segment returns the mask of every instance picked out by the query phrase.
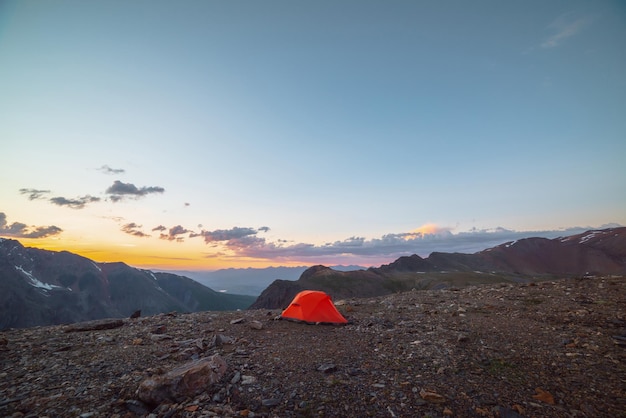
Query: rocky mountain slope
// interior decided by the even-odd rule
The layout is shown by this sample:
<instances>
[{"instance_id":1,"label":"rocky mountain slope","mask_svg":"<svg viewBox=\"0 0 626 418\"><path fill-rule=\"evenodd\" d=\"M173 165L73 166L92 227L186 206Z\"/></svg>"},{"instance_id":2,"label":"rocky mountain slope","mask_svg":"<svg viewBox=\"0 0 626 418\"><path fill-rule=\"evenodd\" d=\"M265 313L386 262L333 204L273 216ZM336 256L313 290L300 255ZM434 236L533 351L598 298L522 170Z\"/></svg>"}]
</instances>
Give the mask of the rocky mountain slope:
<instances>
[{"instance_id":1,"label":"rocky mountain slope","mask_svg":"<svg viewBox=\"0 0 626 418\"><path fill-rule=\"evenodd\" d=\"M164 273L159 273L133 268L123 263L96 263L86 258L67 252L56 252L24 247L16 240L0 239L0 329L59 324L109 317L127 317L139 309L145 315L174 311L187 312L206 310L224 310L245 309L254 301L254 297L218 293L188 278Z\"/></svg>"},{"instance_id":2,"label":"rocky mountain slope","mask_svg":"<svg viewBox=\"0 0 626 418\"><path fill-rule=\"evenodd\" d=\"M426 258L415 255L402 257L390 264L364 270L341 272L322 266L315 266L305 271L297 281L276 280L264 291L250 308L285 308L299 291L307 289L326 291L335 299L350 297L367 297L414 289L428 289L465 286L472 284L504 282L515 283L544 279L592 275L626 274L626 227L587 231L581 234L553 239L539 238L529 238L503 244L474 254L446 253L435 252Z\"/></svg>"},{"instance_id":3,"label":"rocky mountain slope","mask_svg":"<svg viewBox=\"0 0 626 418\"><path fill-rule=\"evenodd\" d=\"M21 417L211 417L489 417L493 418L546 417L625 417L626 397L626 277L595 277L513 284L493 284L454 289L412 291L371 298L352 298L336 301L339 311L351 322L344 326L311 325L276 319L280 310L256 310L175 314L13 330L0 332L0 416Z\"/></svg>"}]
</instances>

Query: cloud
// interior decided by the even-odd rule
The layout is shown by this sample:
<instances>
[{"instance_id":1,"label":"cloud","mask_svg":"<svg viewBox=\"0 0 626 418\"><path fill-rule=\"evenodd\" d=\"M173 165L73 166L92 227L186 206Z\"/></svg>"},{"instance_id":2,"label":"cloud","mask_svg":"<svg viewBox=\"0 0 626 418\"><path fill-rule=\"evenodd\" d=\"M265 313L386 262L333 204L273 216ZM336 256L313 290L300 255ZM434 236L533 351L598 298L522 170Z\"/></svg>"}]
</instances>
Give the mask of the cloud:
<instances>
[{"instance_id":1,"label":"cloud","mask_svg":"<svg viewBox=\"0 0 626 418\"><path fill-rule=\"evenodd\" d=\"M106 174L121 174L125 173L125 170L123 169L114 169L110 167L107 165L102 165L98 170Z\"/></svg>"},{"instance_id":2,"label":"cloud","mask_svg":"<svg viewBox=\"0 0 626 418\"><path fill-rule=\"evenodd\" d=\"M59 206L65 206L69 207L73 209L83 209L87 203L93 203L102 200L98 197L91 196L86 194L85 196L74 199L68 199L64 197L54 197L50 199L50 202Z\"/></svg>"},{"instance_id":3,"label":"cloud","mask_svg":"<svg viewBox=\"0 0 626 418\"><path fill-rule=\"evenodd\" d=\"M28 195L28 199L32 201L32 200L43 199L45 194L49 194L51 190L42 190L26 188L23 188L18 191L22 194L26 194Z\"/></svg>"},{"instance_id":4,"label":"cloud","mask_svg":"<svg viewBox=\"0 0 626 418\"><path fill-rule=\"evenodd\" d=\"M55 226L35 227L36 226L28 227L26 224L15 222L9 225L7 222L5 213L0 212L0 236L19 238L42 238L57 235L63 232L61 228Z\"/></svg>"},{"instance_id":5,"label":"cloud","mask_svg":"<svg viewBox=\"0 0 626 418\"><path fill-rule=\"evenodd\" d=\"M256 235L260 231L266 232L270 228L263 227L258 230L253 228L245 227L234 227L231 229L225 229L210 231L202 230L200 233L194 234L191 237L203 236L205 243L209 243L239 239L249 236Z\"/></svg>"},{"instance_id":6,"label":"cloud","mask_svg":"<svg viewBox=\"0 0 626 418\"><path fill-rule=\"evenodd\" d=\"M138 225L135 223L129 223L122 226L121 230L126 233L134 236L141 237L150 237L150 235L145 233L141 231L142 225Z\"/></svg>"},{"instance_id":7,"label":"cloud","mask_svg":"<svg viewBox=\"0 0 626 418\"><path fill-rule=\"evenodd\" d=\"M188 234L193 235L193 232L187 229L180 225L178 225L169 229L168 234L160 233L160 239L171 241L181 242L185 241L183 235ZM165 230L165 227L160 226L152 230L157 230L157 228L164 228L161 230Z\"/></svg>"},{"instance_id":8,"label":"cloud","mask_svg":"<svg viewBox=\"0 0 626 418\"><path fill-rule=\"evenodd\" d=\"M566 40L574 36L582 30L586 26L591 23L591 17L572 18L570 13L558 17L547 27L554 33L541 43L541 47L545 49L558 47L560 45Z\"/></svg>"},{"instance_id":9,"label":"cloud","mask_svg":"<svg viewBox=\"0 0 626 418\"><path fill-rule=\"evenodd\" d=\"M103 219L108 219L112 220L117 223L122 223L124 220L124 218L120 216L103 216Z\"/></svg>"},{"instance_id":10,"label":"cloud","mask_svg":"<svg viewBox=\"0 0 626 418\"><path fill-rule=\"evenodd\" d=\"M212 244L215 246L222 244L229 246L232 241L236 243L231 245L236 248L241 244L236 244L240 239L242 243L246 239L254 238L260 232L266 232L271 229L265 226L258 229L247 227L234 227L230 229L220 229L211 231L203 230L196 232L179 225L170 228L160 225L151 230L161 232L159 238L164 240L180 242L184 241L186 234L188 238L193 238L202 237L206 244ZM197 226L201 228L202 224Z\"/></svg>"},{"instance_id":11,"label":"cloud","mask_svg":"<svg viewBox=\"0 0 626 418\"><path fill-rule=\"evenodd\" d=\"M158 193L162 193L166 190L164 188L155 186L151 187L145 187L137 188L134 184L128 183L124 183L118 180L116 180L105 192L110 195L110 199L114 202L120 201L127 196L133 196L136 198L142 197L148 194Z\"/></svg>"},{"instance_id":12,"label":"cloud","mask_svg":"<svg viewBox=\"0 0 626 418\"><path fill-rule=\"evenodd\" d=\"M351 237L341 240L318 245L307 243L288 243L283 240L271 242L252 234L230 239L225 243L225 247L230 250L234 257L244 257L285 261L309 261L315 263L340 263L350 259L367 264L367 260L371 260L370 266L386 262L390 262L401 256L416 254L425 257L434 252L450 252L473 253L507 242L528 237L536 237L553 238L581 233L592 228L588 227L584 228L579 227L562 230L538 231L515 231L500 227L492 229L476 229L466 232L452 233L452 228L438 227L431 225L426 226L407 232L386 234L379 238L367 239L363 237Z\"/></svg>"},{"instance_id":13,"label":"cloud","mask_svg":"<svg viewBox=\"0 0 626 418\"><path fill-rule=\"evenodd\" d=\"M90 195L87 195L73 199L69 199L64 197L53 197L48 200L55 205L61 206L65 206L69 207L73 209L83 209L88 203L92 203L97 202L101 200L99 197L95 197ZM29 200L35 200L44 199L46 194L50 194L50 190L43 190L28 188L23 188L18 191L22 194L27 195Z\"/></svg>"}]
</instances>

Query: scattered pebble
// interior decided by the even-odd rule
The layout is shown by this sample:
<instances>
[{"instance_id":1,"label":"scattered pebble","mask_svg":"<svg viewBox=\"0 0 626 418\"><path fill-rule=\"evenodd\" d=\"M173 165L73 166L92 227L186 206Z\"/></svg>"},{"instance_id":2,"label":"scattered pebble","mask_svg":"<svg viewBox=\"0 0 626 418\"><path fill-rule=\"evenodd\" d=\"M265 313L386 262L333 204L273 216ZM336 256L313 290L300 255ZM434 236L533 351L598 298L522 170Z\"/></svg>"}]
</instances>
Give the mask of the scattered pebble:
<instances>
[{"instance_id":1,"label":"scattered pebble","mask_svg":"<svg viewBox=\"0 0 626 418\"><path fill-rule=\"evenodd\" d=\"M338 327L271 320L276 311L202 312L191 314L174 313L128 319L0 331L0 416L72 416L88 418L138 416L159 417L380 416L475 416L516 418L526 416L574 417L579 416L620 416L624 409L619 396L626 374L622 366L626 355L626 312L621 308L626 290L626 278L613 277L583 280L571 279L522 284L485 285L449 290L415 291L366 299L347 299L338 307L351 323ZM200 376L220 376L197 385L194 377L185 384L180 369L216 355L224 362L207 367ZM139 388L152 390L149 396L138 393Z\"/></svg>"}]
</instances>

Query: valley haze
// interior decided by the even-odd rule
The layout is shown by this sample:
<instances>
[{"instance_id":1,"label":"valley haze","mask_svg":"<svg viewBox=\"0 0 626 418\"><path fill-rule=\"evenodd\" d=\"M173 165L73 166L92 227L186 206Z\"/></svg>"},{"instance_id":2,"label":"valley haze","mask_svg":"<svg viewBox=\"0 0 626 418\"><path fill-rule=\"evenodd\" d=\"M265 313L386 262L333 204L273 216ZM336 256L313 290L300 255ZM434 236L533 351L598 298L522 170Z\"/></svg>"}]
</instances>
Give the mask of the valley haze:
<instances>
[{"instance_id":1,"label":"valley haze","mask_svg":"<svg viewBox=\"0 0 626 418\"><path fill-rule=\"evenodd\" d=\"M277 267L255 268L238 269L234 268L211 271L188 271L180 270L168 271L164 270L163 272L175 274L188 277L208 287L218 291L239 294L257 296L268 286L275 280L297 280L300 276L309 266L300 266L296 267ZM336 270L343 271L364 269L367 267L359 266L329 266Z\"/></svg>"}]
</instances>

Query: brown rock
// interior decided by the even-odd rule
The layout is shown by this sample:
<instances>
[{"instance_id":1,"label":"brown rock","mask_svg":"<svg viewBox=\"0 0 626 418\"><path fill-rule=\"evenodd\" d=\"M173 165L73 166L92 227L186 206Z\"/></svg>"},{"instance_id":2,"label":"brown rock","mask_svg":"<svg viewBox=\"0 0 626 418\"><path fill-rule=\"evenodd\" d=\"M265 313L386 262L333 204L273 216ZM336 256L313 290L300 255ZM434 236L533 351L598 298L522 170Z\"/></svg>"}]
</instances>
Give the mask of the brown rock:
<instances>
[{"instance_id":1,"label":"brown rock","mask_svg":"<svg viewBox=\"0 0 626 418\"><path fill-rule=\"evenodd\" d=\"M67 333L72 332L77 332L99 330L111 329L120 327L124 325L124 321L121 319L103 319L99 320L96 320L78 323L67 326L64 331Z\"/></svg>"},{"instance_id":2,"label":"brown rock","mask_svg":"<svg viewBox=\"0 0 626 418\"><path fill-rule=\"evenodd\" d=\"M153 334L165 334L167 328L165 325L161 324L160 325L153 327L151 331L149 331Z\"/></svg>"},{"instance_id":3,"label":"brown rock","mask_svg":"<svg viewBox=\"0 0 626 418\"><path fill-rule=\"evenodd\" d=\"M146 379L140 385L137 391L138 398L148 404L158 404L164 401L169 400L180 402L186 398L195 396L207 390L209 386L218 382L223 376L227 368L227 363L217 354L210 357L199 359L176 368L162 375Z\"/></svg>"},{"instance_id":4,"label":"brown rock","mask_svg":"<svg viewBox=\"0 0 626 418\"><path fill-rule=\"evenodd\" d=\"M445 397L435 392L423 390L420 390L420 394L421 398L429 402L436 403L443 403L446 401Z\"/></svg>"},{"instance_id":5,"label":"brown rock","mask_svg":"<svg viewBox=\"0 0 626 418\"><path fill-rule=\"evenodd\" d=\"M535 395L533 395L533 398L539 400L548 404L553 405L555 404L555 401L553 395L546 391L541 388L538 387L534 390L538 393Z\"/></svg>"},{"instance_id":6,"label":"brown rock","mask_svg":"<svg viewBox=\"0 0 626 418\"><path fill-rule=\"evenodd\" d=\"M259 330L263 329L263 323L257 320L254 320L250 322L249 326L253 329Z\"/></svg>"}]
</instances>

